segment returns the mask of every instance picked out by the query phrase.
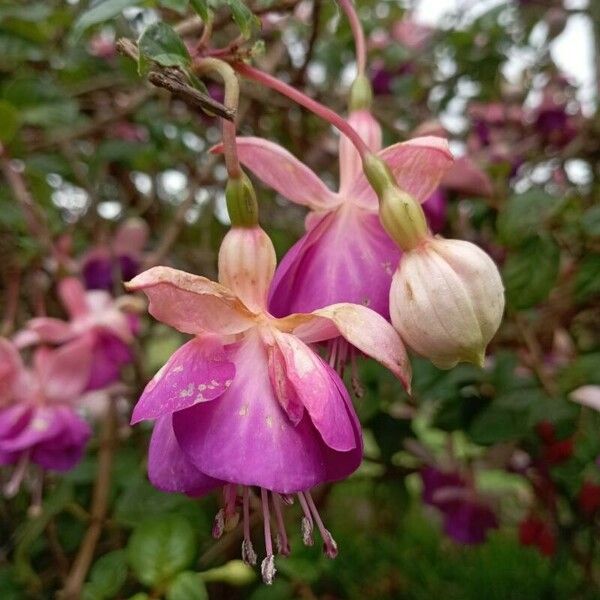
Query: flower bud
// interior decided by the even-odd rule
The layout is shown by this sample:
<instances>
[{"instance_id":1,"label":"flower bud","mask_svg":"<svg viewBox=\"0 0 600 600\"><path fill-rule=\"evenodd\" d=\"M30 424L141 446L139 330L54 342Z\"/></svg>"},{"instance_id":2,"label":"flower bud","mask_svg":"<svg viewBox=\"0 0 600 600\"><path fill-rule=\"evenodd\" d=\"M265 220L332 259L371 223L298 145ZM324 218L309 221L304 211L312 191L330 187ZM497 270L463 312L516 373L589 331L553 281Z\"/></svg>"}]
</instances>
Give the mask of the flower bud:
<instances>
[{"instance_id":1,"label":"flower bud","mask_svg":"<svg viewBox=\"0 0 600 600\"><path fill-rule=\"evenodd\" d=\"M388 234L402 250L407 251L413 249L430 236L425 215L422 207L414 198L399 188L391 172L383 160L371 154L364 159L364 171L366 176L379 198L379 217L382 225Z\"/></svg>"},{"instance_id":2,"label":"flower bud","mask_svg":"<svg viewBox=\"0 0 600 600\"><path fill-rule=\"evenodd\" d=\"M461 361L472 362L482 366L487 345L499 327L504 307L504 294L503 285L497 267L488 255L471 242L431 238L412 250L403 254L398 268L393 277L390 293L390 310L392 323L406 343L418 353L427 358L440 368L451 368Z\"/></svg>"},{"instance_id":3,"label":"flower bud","mask_svg":"<svg viewBox=\"0 0 600 600\"><path fill-rule=\"evenodd\" d=\"M373 93L370 81L365 75L358 75L356 78L351 87L350 93L349 106L350 112L363 109L369 109L371 106Z\"/></svg>"},{"instance_id":4,"label":"flower bud","mask_svg":"<svg viewBox=\"0 0 600 600\"><path fill-rule=\"evenodd\" d=\"M254 227L232 227L223 239L219 252L218 262L219 270L219 282L226 286L240 298L251 311L266 311L268 291L276 266L276 257L273 245L269 237L258 225Z\"/></svg>"},{"instance_id":5,"label":"flower bud","mask_svg":"<svg viewBox=\"0 0 600 600\"><path fill-rule=\"evenodd\" d=\"M252 183L243 172L239 178L230 178L227 183L226 188L226 199L227 207L232 226L247 227L255 227L258 223L258 205L255 192Z\"/></svg>"}]
</instances>

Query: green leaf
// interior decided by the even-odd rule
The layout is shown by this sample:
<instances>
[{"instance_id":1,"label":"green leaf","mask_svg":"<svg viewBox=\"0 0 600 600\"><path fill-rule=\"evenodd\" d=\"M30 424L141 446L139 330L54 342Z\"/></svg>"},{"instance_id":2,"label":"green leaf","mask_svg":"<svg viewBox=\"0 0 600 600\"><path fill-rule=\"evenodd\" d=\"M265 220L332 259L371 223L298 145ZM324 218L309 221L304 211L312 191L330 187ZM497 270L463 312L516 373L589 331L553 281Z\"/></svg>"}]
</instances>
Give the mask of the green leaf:
<instances>
[{"instance_id":1,"label":"green leaf","mask_svg":"<svg viewBox=\"0 0 600 600\"><path fill-rule=\"evenodd\" d=\"M20 117L19 112L13 105L6 101L0 100L0 142L7 143L11 141L19 128L20 122Z\"/></svg>"},{"instance_id":2,"label":"green leaf","mask_svg":"<svg viewBox=\"0 0 600 600\"><path fill-rule=\"evenodd\" d=\"M558 247L551 237L541 235L528 240L509 256L503 268L503 277L506 288L506 293L509 304L516 309L524 309L529 308L542 301L548 296L556 281L559 269L560 252Z\"/></svg>"},{"instance_id":3,"label":"green leaf","mask_svg":"<svg viewBox=\"0 0 600 600\"><path fill-rule=\"evenodd\" d=\"M212 16L212 12L208 0L190 0L190 3L197 14L199 15L203 22L209 21Z\"/></svg>"},{"instance_id":4,"label":"green leaf","mask_svg":"<svg viewBox=\"0 0 600 600\"><path fill-rule=\"evenodd\" d=\"M586 210L582 218L581 222L584 231L588 236L593 237L600 237L600 205L596 205Z\"/></svg>"},{"instance_id":5,"label":"green leaf","mask_svg":"<svg viewBox=\"0 0 600 600\"><path fill-rule=\"evenodd\" d=\"M96 593L105 598L111 598L115 597L125 582L127 575L127 569L126 554L124 550L117 550L106 554L97 560L93 566L90 573L90 583Z\"/></svg>"},{"instance_id":6,"label":"green leaf","mask_svg":"<svg viewBox=\"0 0 600 600\"><path fill-rule=\"evenodd\" d=\"M172 10L182 15L184 15L187 9L190 0L159 0L159 4L164 7L168 9Z\"/></svg>"},{"instance_id":7,"label":"green leaf","mask_svg":"<svg viewBox=\"0 0 600 600\"><path fill-rule=\"evenodd\" d=\"M497 224L498 232L502 241L510 247L516 247L531 236L539 232L540 228L544 228L544 223L560 209L564 203L564 198L552 196L539 189L533 189L523 194L512 196L508 201L498 219Z\"/></svg>"},{"instance_id":8,"label":"green leaf","mask_svg":"<svg viewBox=\"0 0 600 600\"><path fill-rule=\"evenodd\" d=\"M495 443L517 439L525 434L528 430L529 425L527 421L524 417L524 412L520 410L514 410L500 406L492 405L474 419L468 431L469 435L475 443L482 445L490 445Z\"/></svg>"},{"instance_id":9,"label":"green leaf","mask_svg":"<svg viewBox=\"0 0 600 600\"><path fill-rule=\"evenodd\" d=\"M249 38L252 34L252 29L260 29L260 20L252 12L242 0L226 0L226 2L231 11L234 20L244 37Z\"/></svg>"},{"instance_id":10,"label":"green leaf","mask_svg":"<svg viewBox=\"0 0 600 600\"><path fill-rule=\"evenodd\" d=\"M147 72L153 62L166 67L188 67L191 62L191 58L184 43L177 33L167 24L163 22L159 22L151 25L144 30L138 42L138 46L140 54L139 63L139 71L141 75Z\"/></svg>"},{"instance_id":11,"label":"green leaf","mask_svg":"<svg viewBox=\"0 0 600 600\"><path fill-rule=\"evenodd\" d=\"M204 583L199 573L186 571L179 574L173 581L167 590L166 596L167 600L208 600L209 597Z\"/></svg>"},{"instance_id":12,"label":"green leaf","mask_svg":"<svg viewBox=\"0 0 600 600\"><path fill-rule=\"evenodd\" d=\"M79 15L73 26L71 36L70 34L71 41L76 41L83 32L88 28L92 26L111 19L119 14L126 8L139 4L141 0L101 0L91 3L88 9Z\"/></svg>"},{"instance_id":13,"label":"green leaf","mask_svg":"<svg viewBox=\"0 0 600 600\"><path fill-rule=\"evenodd\" d=\"M194 531L186 519L178 516L173 515L158 519L146 520L137 527L130 538L127 549L129 563L139 580L146 585L153 586L165 583L175 575L190 566L196 553L196 542Z\"/></svg>"},{"instance_id":14,"label":"green leaf","mask_svg":"<svg viewBox=\"0 0 600 600\"><path fill-rule=\"evenodd\" d=\"M575 277L575 297L578 302L582 302L600 294L600 254L589 254L582 259Z\"/></svg>"}]
</instances>

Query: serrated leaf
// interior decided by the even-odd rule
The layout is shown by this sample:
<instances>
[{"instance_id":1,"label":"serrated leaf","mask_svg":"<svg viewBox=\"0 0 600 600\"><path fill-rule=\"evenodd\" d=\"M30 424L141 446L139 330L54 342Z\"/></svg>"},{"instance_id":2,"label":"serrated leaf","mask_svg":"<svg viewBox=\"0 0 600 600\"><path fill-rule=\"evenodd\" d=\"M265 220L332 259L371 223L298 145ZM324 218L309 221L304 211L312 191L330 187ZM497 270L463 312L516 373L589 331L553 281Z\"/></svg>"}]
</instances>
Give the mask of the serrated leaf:
<instances>
[{"instance_id":1,"label":"serrated leaf","mask_svg":"<svg viewBox=\"0 0 600 600\"><path fill-rule=\"evenodd\" d=\"M79 15L73 26L71 36L70 34L71 41L76 41L86 29L92 26L108 20L118 15L126 8L139 4L142 0L100 0L90 3L89 8Z\"/></svg>"},{"instance_id":2,"label":"serrated leaf","mask_svg":"<svg viewBox=\"0 0 600 600\"><path fill-rule=\"evenodd\" d=\"M190 3L195 11L202 20L204 22L209 21L212 16L212 12L208 0L190 0Z\"/></svg>"},{"instance_id":3,"label":"serrated leaf","mask_svg":"<svg viewBox=\"0 0 600 600\"><path fill-rule=\"evenodd\" d=\"M249 38L252 34L252 29L260 29L260 20L252 12L242 0L225 0L231 12L234 20L240 31L245 38Z\"/></svg>"},{"instance_id":4,"label":"serrated leaf","mask_svg":"<svg viewBox=\"0 0 600 600\"><path fill-rule=\"evenodd\" d=\"M503 268L503 278L506 288L507 299L512 308L523 309L529 308L542 301L547 297L554 285L558 276L560 253L558 246L549 236L541 235L528 240L509 256Z\"/></svg>"},{"instance_id":5,"label":"serrated leaf","mask_svg":"<svg viewBox=\"0 0 600 600\"><path fill-rule=\"evenodd\" d=\"M98 559L94 564L90 573L90 583L95 593L104 598L111 598L115 597L125 582L127 575L127 558L124 550L117 550L106 554Z\"/></svg>"},{"instance_id":6,"label":"serrated leaf","mask_svg":"<svg viewBox=\"0 0 600 600\"><path fill-rule=\"evenodd\" d=\"M20 113L11 103L1 100L0 101L0 142L7 143L11 141L19 128L20 122Z\"/></svg>"},{"instance_id":7,"label":"serrated leaf","mask_svg":"<svg viewBox=\"0 0 600 600\"><path fill-rule=\"evenodd\" d=\"M173 581L167 590L166 596L167 600L208 600L209 597L204 583L199 573L186 571L179 574Z\"/></svg>"},{"instance_id":8,"label":"serrated leaf","mask_svg":"<svg viewBox=\"0 0 600 600\"><path fill-rule=\"evenodd\" d=\"M175 31L170 26L163 22L159 22L151 25L144 30L138 42L138 46L140 55L139 62L139 70L140 74L145 74L151 66L152 62L167 67L180 67L185 68L189 66L191 62L191 58L187 49L183 41Z\"/></svg>"},{"instance_id":9,"label":"serrated leaf","mask_svg":"<svg viewBox=\"0 0 600 600\"><path fill-rule=\"evenodd\" d=\"M174 515L158 519L146 520L137 527L130 538L127 549L128 560L139 581L149 586L153 586L165 583L175 575L190 566L196 553L196 541L193 529L185 518Z\"/></svg>"}]
</instances>

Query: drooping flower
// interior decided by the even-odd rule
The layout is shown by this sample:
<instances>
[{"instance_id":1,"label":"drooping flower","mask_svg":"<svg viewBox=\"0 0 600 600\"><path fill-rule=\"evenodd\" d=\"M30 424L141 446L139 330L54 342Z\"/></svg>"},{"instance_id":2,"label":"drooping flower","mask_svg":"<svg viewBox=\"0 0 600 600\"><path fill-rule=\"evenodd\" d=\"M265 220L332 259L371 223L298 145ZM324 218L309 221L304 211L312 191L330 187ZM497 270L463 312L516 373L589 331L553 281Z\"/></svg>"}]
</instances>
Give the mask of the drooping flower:
<instances>
[{"instance_id":1,"label":"drooping flower","mask_svg":"<svg viewBox=\"0 0 600 600\"><path fill-rule=\"evenodd\" d=\"M340 186L338 192L332 192L314 172L277 144L259 138L249 137L238 138L237 144L240 161L260 179L290 201L308 207L310 212L306 220L307 233L285 255L278 268L271 288L269 309L276 317L296 312L309 312L336 302L349 302L366 306L389 318L388 295L392 276L401 254L379 223L377 198L364 176L358 154L346 137L340 136ZM433 137L416 138L381 150L381 128L367 109L352 111L348 119L370 148L386 161L401 187L422 202L431 196L446 170L452 163L446 140Z\"/></svg>"},{"instance_id":2,"label":"drooping flower","mask_svg":"<svg viewBox=\"0 0 600 600\"><path fill-rule=\"evenodd\" d=\"M86 288L104 290L112 292L116 281L129 280L139 273L142 252L148 236L148 228L144 220L131 218L124 222L117 230L110 244L104 244L94 248L85 254L80 260L81 272Z\"/></svg>"},{"instance_id":3,"label":"drooping flower","mask_svg":"<svg viewBox=\"0 0 600 600\"><path fill-rule=\"evenodd\" d=\"M336 544L323 524L309 491L314 485L347 477L359 466L362 456L362 442L359 423L345 388L337 373L307 345L341 335L356 347L383 363L408 386L410 369L401 340L391 326L378 314L363 306L340 303L306 314L295 314L282 318L272 317L267 308L267 295L276 265L274 249L268 236L258 227L233 227L223 241L219 255L219 283L166 267L155 267L135 277L126 288L143 291L149 298L149 311L156 319L195 337L179 349L149 383L133 411L132 424L145 419L157 420L149 449L149 478L160 489L199 496L223 485L225 506L215 520L214 535L236 524L240 505L244 524L243 559L252 564L257 560L249 534L250 486L258 487L264 518L266 557L262 564L263 579L269 584L275 571L269 511L274 510L280 549L285 555L289 550L281 509L296 494L304 513L302 527L305 543L312 543L313 524L319 528L327 555L336 555Z\"/></svg>"},{"instance_id":4,"label":"drooping flower","mask_svg":"<svg viewBox=\"0 0 600 600\"><path fill-rule=\"evenodd\" d=\"M87 390L94 390L106 387L119 379L121 367L133 361L131 345L138 326L137 317L122 310L123 303L116 300L107 292L102 290L85 290L78 278L68 277L58 283L58 293L70 319L69 321L48 317L40 317L32 319L27 323L25 329L15 336L15 343L20 347L37 344L49 344L54 345L69 344L87 339L92 349L91 355L85 357L89 364L82 364L82 368L88 375Z\"/></svg>"},{"instance_id":5,"label":"drooping flower","mask_svg":"<svg viewBox=\"0 0 600 600\"><path fill-rule=\"evenodd\" d=\"M459 544L479 544L484 542L490 529L498 528L498 521L491 507L479 497L476 491L458 471L444 471L434 467L426 467L420 472L423 484L423 501L439 510L443 516L444 533Z\"/></svg>"},{"instance_id":6,"label":"drooping flower","mask_svg":"<svg viewBox=\"0 0 600 600\"><path fill-rule=\"evenodd\" d=\"M15 465L13 476L5 488L5 493L10 496L16 493L24 476L28 464L33 463L47 470L66 471L74 467L81 458L84 447L91 433L89 426L74 410L74 405L81 397L89 376L88 371L92 350L88 340L82 339L58 349L39 348L34 352L32 369L25 367L15 346L7 340L0 338L0 437L0 465Z\"/></svg>"}]
</instances>

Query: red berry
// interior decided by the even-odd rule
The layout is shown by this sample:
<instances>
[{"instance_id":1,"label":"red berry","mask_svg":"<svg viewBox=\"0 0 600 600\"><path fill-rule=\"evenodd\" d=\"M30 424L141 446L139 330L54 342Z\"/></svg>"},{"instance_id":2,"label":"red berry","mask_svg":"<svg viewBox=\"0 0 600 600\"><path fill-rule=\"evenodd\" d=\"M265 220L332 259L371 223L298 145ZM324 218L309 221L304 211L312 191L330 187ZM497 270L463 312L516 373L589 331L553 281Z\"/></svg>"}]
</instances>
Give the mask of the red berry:
<instances>
[{"instance_id":1,"label":"red berry","mask_svg":"<svg viewBox=\"0 0 600 600\"><path fill-rule=\"evenodd\" d=\"M573 442L572 438L566 438L568 439L558 441L551 444L546 447L543 452L543 457L546 462L553 465L563 462L572 456L573 450Z\"/></svg>"},{"instance_id":2,"label":"red berry","mask_svg":"<svg viewBox=\"0 0 600 600\"><path fill-rule=\"evenodd\" d=\"M539 422L536 426L536 431L541 440L546 444L551 444L556 440L555 433L555 429L553 424L546 420L544 420Z\"/></svg>"},{"instance_id":3,"label":"red berry","mask_svg":"<svg viewBox=\"0 0 600 600\"><path fill-rule=\"evenodd\" d=\"M537 518L530 515L519 524L519 540L520 544L526 546L535 545L543 527L543 523Z\"/></svg>"}]
</instances>

